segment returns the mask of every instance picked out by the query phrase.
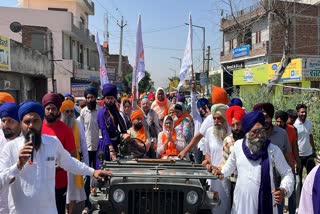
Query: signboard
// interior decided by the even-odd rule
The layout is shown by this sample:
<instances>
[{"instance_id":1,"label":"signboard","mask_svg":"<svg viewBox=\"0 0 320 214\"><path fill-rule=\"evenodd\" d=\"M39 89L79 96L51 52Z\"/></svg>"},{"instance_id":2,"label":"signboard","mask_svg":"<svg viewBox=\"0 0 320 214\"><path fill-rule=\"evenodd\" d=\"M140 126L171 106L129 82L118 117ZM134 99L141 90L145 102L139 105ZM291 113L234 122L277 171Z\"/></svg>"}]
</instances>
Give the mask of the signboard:
<instances>
[{"instance_id":1,"label":"signboard","mask_svg":"<svg viewBox=\"0 0 320 214\"><path fill-rule=\"evenodd\" d=\"M233 58L236 58L250 55L250 45L244 45L246 46L241 46L234 48L233 49Z\"/></svg>"},{"instance_id":2,"label":"signboard","mask_svg":"<svg viewBox=\"0 0 320 214\"><path fill-rule=\"evenodd\" d=\"M297 59L292 59L288 66L286 68L279 82L302 81L302 59L300 58ZM274 76L277 68L280 63L278 62L276 63L268 64L268 71L269 73L268 80L271 80Z\"/></svg>"},{"instance_id":3,"label":"signboard","mask_svg":"<svg viewBox=\"0 0 320 214\"><path fill-rule=\"evenodd\" d=\"M266 65L260 65L254 67L246 68L233 71L233 84L236 85L242 85L259 84L264 83L268 81L268 66Z\"/></svg>"},{"instance_id":4,"label":"signboard","mask_svg":"<svg viewBox=\"0 0 320 214\"><path fill-rule=\"evenodd\" d=\"M90 86L89 82L88 84L84 83L72 83L71 88L71 94L76 97L82 97L84 96L84 92L86 88Z\"/></svg>"},{"instance_id":5,"label":"signboard","mask_svg":"<svg viewBox=\"0 0 320 214\"><path fill-rule=\"evenodd\" d=\"M113 67L107 67L107 74L109 81L115 81L116 79L116 75L115 68Z\"/></svg>"},{"instance_id":6,"label":"signboard","mask_svg":"<svg viewBox=\"0 0 320 214\"><path fill-rule=\"evenodd\" d=\"M10 61L10 39L6 37L0 35L0 71L9 71L11 70Z\"/></svg>"},{"instance_id":7,"label":"signboard","mask_svg":"<svg viewBox=\"0 0 320 214\"><path fill-rule=\"evenodd\" d=\"M303 68L302 66L303 74L303 78L304 80L315 81L320 81L320 58L305 58L307 59L303 59Z\"/></svg>"},{"instance_id":8,"label":"signboard","mask_svg":"<svg viewBox=\"0 0 320 214\"><path fill-rule=\"evenodd\" d=\"M200 73L200 85L204 85L207 84L208 78L207 79L207 74L205 72L201 72L203 73Z\"/></svg>"}]
</instances>

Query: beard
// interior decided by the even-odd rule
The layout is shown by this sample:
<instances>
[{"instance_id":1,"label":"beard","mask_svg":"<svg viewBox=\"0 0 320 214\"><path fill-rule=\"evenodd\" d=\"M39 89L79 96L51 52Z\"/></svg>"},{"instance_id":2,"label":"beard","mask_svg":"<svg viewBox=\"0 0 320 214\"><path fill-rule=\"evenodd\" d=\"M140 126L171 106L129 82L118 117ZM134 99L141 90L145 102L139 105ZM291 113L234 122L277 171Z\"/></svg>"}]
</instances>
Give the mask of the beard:
<instances>
[{"instance_id":1,"label":"beard","mask_svg":"<svg viewBox=\"0 0 320 214\"><path fill-rule=\"evenodd\" d=\"M220 124L215 124L213 128L213 135L223 140L227 135L227 131L226 124L224 123Z\"/></svg>"},{"instance_id":2,"label":"beard","mask_svg":"<svg viewBox=\"0 0 320 214\"><path fill-rule=\"evenodd\" d=\"M30 138L30 134L33 133L34 133L35 139L34 145L33 146L37 148L40 148L42 141L42 137L41 139L42 134L41 133L41 128L40 131L33 129L28 129L27 131L23 131L23 135L25 139L25 142L29 142L31 140Z\"/></svg>"},{"instance_id":3,"label":"beard","mask_svg":"<svg viewBox=\"0 0 320 214\"><path fill-rule=\"evenodd\" d=\"M133 125L135 130L140 130L142 128L143 124L141 123L134 123Z\"/></svg>"},{"instance_id":4,"label":"beard","mask_svg":"<svg viewBox=\"0 0 320 214\"><path fill-rule=\"evenodd\" d=\"M46 119L48 123L53 123L57 120L58 116L56 116L53 114L48 114L50 115L46 115L45 118Z\"/></svg>"},{"instance_id":5,"label":"beard","mask_svg":"<svg viewBox=\"0 0 320 214\"><path fill-rule=\"evenodd\" d=\"M4 129L2 129L4 136L6 139L10 139L16 135L12 129L6 128Z\"/></svg>"},{"instance_id":6,"label":"beard","mask_svg":"<svg viewBox=\"0 0 320 214\"><path fill-rule=\"evenodd\" d=\"M265 122L264 128L267 130L270 130L272 127L273 126L272 123L268 122Z\"/></svg>"},{"instance_id":7,"label":"beard","mask_svg":"<svg viewBox=\"0 0 320 214\"><path fill-rule=\"evenodd\" d=\"M62 113L61 120L63 122L73 129L75 121L75 115L72 115L72 117L68 116L66 116L63 114Z\"/></svg>"},{"instance_id":8,"label":"beard","mask_svg":"<svg viewBox=\"0 0 320 214\"><path fill-rule=\"evenodd\" d=\"M265 136L263 136L255 138L249 138L248 134L247 137L247 145L250 150L253 154L259 153L263 148L267 140L267 137Z\"/></svg>"},{"instance_id":9,"label":"beard","mask_svg":"<svg viewBox=\"0 0 320 214\"><path fill-rule=\"evenodd\" d=\"M240 139L244 138L245 134L242 129L238 130L232 130L232 135L234 140L236 141Z\"/></svg>"},{"instance_id":10,"label":"beard","mask_svg":"<svg viewBox=\"0 0 320 214\"><path fill-rule=\"evenodd\" d=\"M93 110L96 109L96 103L97 105L96 101L88 101L90 102L86 102L88 103L86 104L89 110Z\"/></svg>"},{"instance_id":11,"label":"beard","mask_svg":"<svg viewBox=\"0 0 320 214\"><path fill-rule=\"evenodd\" d=\"M105 102L105 106L110 110L114 110L118 108L117 107L115 103L113 102Z\"/></svg>"}]
</instances>

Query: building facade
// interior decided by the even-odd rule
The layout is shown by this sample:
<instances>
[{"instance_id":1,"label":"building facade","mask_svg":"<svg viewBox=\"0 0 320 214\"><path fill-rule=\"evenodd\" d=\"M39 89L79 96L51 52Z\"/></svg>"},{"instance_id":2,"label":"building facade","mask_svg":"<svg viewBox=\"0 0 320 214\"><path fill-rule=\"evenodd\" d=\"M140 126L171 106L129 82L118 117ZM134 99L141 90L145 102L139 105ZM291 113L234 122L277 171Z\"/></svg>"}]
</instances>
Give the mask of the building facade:
<instances>
[{"instance_id":1,"label":"building facade","mask_svg":"<svg viewBox=\"0 0 320 214\"><path fill-rule=\"evenodd\" d=\"M285 29L280 23L276 16L271 12L267 12L266 8L258 4L237 12L232 16L226 16L221 21L221 30L223 34L223 39L222 50L220 54L220 61L224 74L224 87L228 88L232 86L232 81L234 77L233 71L239 69L252 67L257 65L261 65L280 61L283 53ZM320 53L320 36L319 32L320 26L319 18L320 12L318 5L308 4L310 1L292 1L292 2L276 0L272 0L273 8L286 8L285 11L290 22L289 33L289 56L292 58L317 58ZM242 31L240 26L245 26Z\"/></svg>"},{"instance_id":2,"label":"building facade","mask_svg":"<svg viewBox=\"0 0 320 214\"><path fill-rule=\"evenodd\" d=\"M89 0L57 0L53 1L49 0L19 0L20 8L16 8L0 7L0 15L8 24L7 26L3 25L0 26L0 33L17 41L22 42L28 46L42 51L41 48L46 47L43 51L53 51L53 64L52 68L54 72L48 80L48 91L54 91L60 93L77 93L76 96L83 95L83 89L89 85L94 85L98 87L99 83L99 60L95 42L95 37L89 32L88 27L89 16L94 14L94 3ZM10 23L17 22L21 23L23 27L22 34L13 33L9 28ZM44 26L53 33L49 35L41 30ZM48 47L48 43L53 45Z\"/></svg>"}]
</instances>

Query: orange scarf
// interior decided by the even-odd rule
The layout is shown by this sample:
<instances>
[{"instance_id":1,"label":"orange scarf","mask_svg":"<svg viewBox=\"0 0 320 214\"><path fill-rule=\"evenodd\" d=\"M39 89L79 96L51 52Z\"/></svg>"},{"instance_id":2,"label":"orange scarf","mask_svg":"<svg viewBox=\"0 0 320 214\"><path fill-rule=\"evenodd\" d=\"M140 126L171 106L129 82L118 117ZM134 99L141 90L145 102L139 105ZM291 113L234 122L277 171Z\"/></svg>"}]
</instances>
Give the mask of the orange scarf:
<instances>
[{"instance_id":1,"label":"orange scarf","mask_svg":"<svg viewBox=\"0 0 320 214\"><path fill-rule=\"evenodd\" d=\"M76 157L79 161L80 159L80 132L79 127L77 122L75 120L73 130L74 138L76 146ZM83 176L81 175L74 175L75 183L76 187L79 188L83 188L84 186Z\"/></svg>"},{"instance_id":2,"label":"orange scarf","mask_svg":"<svg viewBox=\"0 0 320 214\"><path fill-rule=\"evenodd\" d=\"M175 127L180 124L180 123L184 118L188 117L189 119L192 119L192 117L190 118L189 115L189 114L186 110L174 123L174 127Z\"/></svg>"},{"instance_id":3,"label":"orange scarf","mask_svg":"<svg viewBox=\"0 0 320 214\"><path fill-rule=\"evenodd\" d=\"M140 139L141 140L145 143L146 143L146 138L147 140L145 129L143 125L142 128L139 129L136 133L136 138Z\"/></svg>"},{"instance_id":4,"label":"orange scarf","mask_svg":"<svg viewBox=\"0 0 320 214\"><path fill-rule=\"evenodd\" d=\"M164 107L163 117L164 116L168 115L168 113L169 109L167 103L168 99L166 98L162 101L156 100L156 102L160 107Z\"/></svg>"},{"instance_id":5,"label":"orange scarf","mask_svg":"<svg viewBox=\"0 0 320 214\"><path fill-rule=\"evenodd\" d=\"M162 158L169 155L178 155L179 153L177 149L176 150L175 141L177 140L176 133L175 129L173 129L172 137L173 141L169 141L169 144L168 142L166 149L165 147L165 152L161 155L161 159ZM163 131L162 138L162 144L166 144L165 143L167 139L167 137L165 133Z\"/></svg>"}]
</instances>

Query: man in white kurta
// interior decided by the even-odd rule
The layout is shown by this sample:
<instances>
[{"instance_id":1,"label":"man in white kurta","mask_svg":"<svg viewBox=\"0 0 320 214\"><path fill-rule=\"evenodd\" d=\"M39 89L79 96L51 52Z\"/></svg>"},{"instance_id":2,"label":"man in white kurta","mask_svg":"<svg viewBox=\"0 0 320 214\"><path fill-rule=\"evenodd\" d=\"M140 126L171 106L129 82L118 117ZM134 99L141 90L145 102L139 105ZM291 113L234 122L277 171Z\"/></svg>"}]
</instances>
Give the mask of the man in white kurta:
<instances>
[{"instance_id":1,"label":"man in white kurta","mask_svg":"<svg viewBox=\"0 0 320 214\"><path fill-rule=\"evenodd\" d=\"M223 163L223 140L227 135L227 126L226 117L225 113L226 113L227 106L223 104L216 104L211 107L211 112L213 116L214 125L207 129L204 134L205 143L203 153L205 156L205 160L203 161L203 165L213 165L217 166ZM229 213L230 211L231 200L230 195L230 183L228 179L218 180L220 179L214 180L209 179L208 182L210 186L210 189L219 193L219 197L221 201L220 205L213 208L211 213Z\"/></svg>"},{"instance_id":2,"label":"man in white kurta","mask_svg":"<svg viewBox=\"0 0 320 214\"><path fill-rule=\"evenodd\" d=\"M9 186L9 197L8 197L10 213L22 213L35 214L39 213L56 214L57 210L55 200L55 168L56 164L74 174L87 175L93 175L98 178L101 174L109 175L112 173L102 170L95 170L89 167L75 159L64 149L61 143L56 137L45 135L41 135L41 129L44 112L43 106L39 103L34 101L29 101L21 105L18 114L21 121L21 128L23 135L7 143L4 147L0 161L0 191L5 186ZM30 133L34 133L36 139L33 146L32 142L27 140ZM30 157L31 151L33 154L33 164L27 163Z\"/></svg>"},{"instance_id":3,"label":"man in white kurta","mask_svg":"<svg viewBox=\"0 0 320 214\"><path fill-rule=\"evenodd\" d=\"M238 173L238 177L234 193L234 198L231 213L239 213L254 214L258 213L259 201L259 191L262 178L261 177L262 166L260 164L261 158L255 161L248 158L245 154L243 148L243 138L234 144L234 148L226 163L221 170L221 175L228 178L236 169ZM269 169L271 187L270 192L272 191L272 205L276 204L275 198L277 198L278 203L281 203L284 196L289 197L293 190L294 184L293 175L290 167L285 160L283 154L279 148L271 143L267 148L270 170ZM257 136L262 135L264 131L263 126L264 120L263 114L259 111L260 117L263 121L261 122L246 121L246 115L242 121L242 126L247 138L253 135ZM273 170L273 165L282 178L279 191L274 191ZM278 214L277 206L273 206L272 209L274 214ZM248 123L254 124L249 127ZM215 174L220 174L220 172L218 173L212 172ZM252 152L250 148L251 154Z\"/></svg>"},{"instance_id":4,"label":"man in white kurta","mask_svg":"<svg viewBox=\"0 0 320 214\"><path fill-rule=\"evenodd\" d=\"M19 107L19 105L15 103L9 103L7 102L0 106L0 124L2 128L0 130L0 159L4 157L1 154L3 150L3 149L7 142L14 139L20 135L21 131L17 112ZM3 188L0 192L0 214L5 214L9 213L8 202L9 187L8 186Z\"/></svg>"},{"instance_id":5,"label":"man in white kurta","mask_svg":"<svg viewBox=\"0 0 320 214\"><path fill-rule=\"evenodd\" d=\"M314 211L313 198L313 190L315 178L316 174L319 169L320 165L318 165L312 169L305 179L304 182L302 189L300 198L299 209L298 213L301 214L305 214L303 213L310 214L317 213ZM320 183L317 184L320 185ZM319 204L320 202L320 201L318 202Z\"/></svg>"}]
</instances>

